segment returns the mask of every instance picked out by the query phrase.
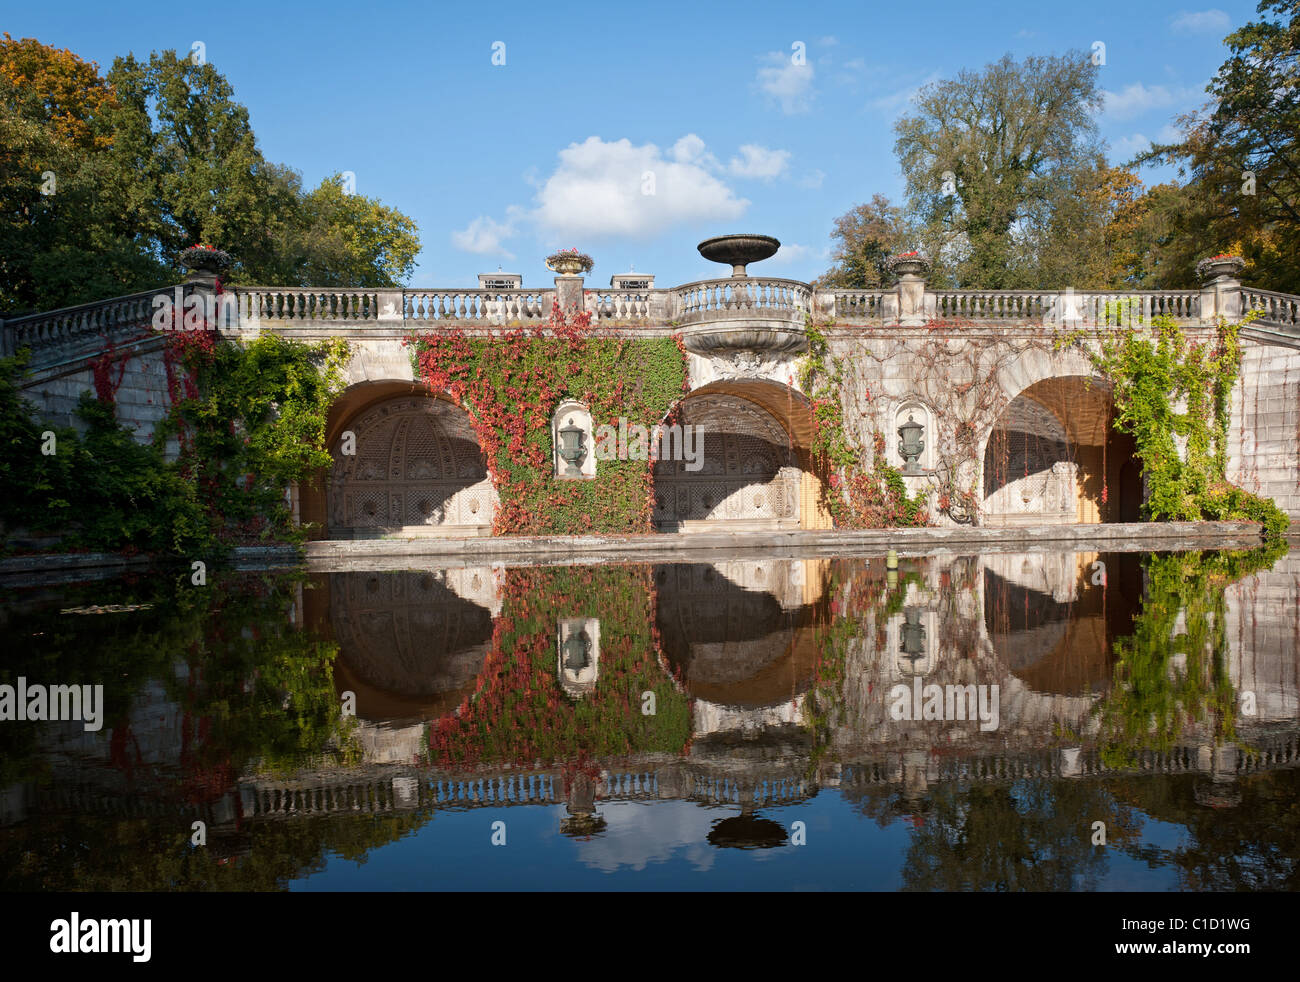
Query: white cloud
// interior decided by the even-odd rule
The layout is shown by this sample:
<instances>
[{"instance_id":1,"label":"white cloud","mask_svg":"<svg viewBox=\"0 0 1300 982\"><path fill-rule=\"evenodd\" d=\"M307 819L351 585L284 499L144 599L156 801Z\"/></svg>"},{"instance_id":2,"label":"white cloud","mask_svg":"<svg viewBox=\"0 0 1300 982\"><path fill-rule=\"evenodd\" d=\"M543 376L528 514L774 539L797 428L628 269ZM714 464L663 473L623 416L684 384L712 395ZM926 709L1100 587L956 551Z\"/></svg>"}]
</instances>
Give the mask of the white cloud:
<instances>
[{"instance_id":1,"label":"white cloud","mask_svg":"<svg viewBox=\"0 0 1300 982\"><path fill-rule=\"evenodd\" d=\"M755 144L746 144L739 147L740 157L732 157L727 168L734 176L770 180L786 172L791 154L785 150L771 150Z\"/></svg>"},{"instance_id":2,"label":"white cloud","mask_svg":"<svg viewBox=\"0 0 1300 982\"><path fill-rule=\"evenodd\" d=\"M838 37L831 35L821 37L818 41L819 45L828 47L839 45Z\"/></svg>"},{"instance_id":3,"label":"white cloud","mask_svg":"<svg viewBox=\"0 0 1300 982\"><path fill-rule=\"evenodd\" d=\"M1231 18L1226 12L1218 9L1210 9L1205 11L1195 12L1181 11L1171 22L1172 29L1177 33L1210 34L1224 35L1230 30Z\"/></svg>"},{"instance_id":4,"label":"white cloud","mask_svg":"<svg viewBox=\"0 0 1300 982\"><path fill-rule=\"evenodd\" d=\"M778 104L784 113L793 114L808 111L813 95L813 83L814 71L811 63L796 64L791 55L780 52L770 52L765 57L766 65L758 70L756 84L763 93Z\"/></svg>"},{"instance_id":5,"label":"white cloud","mask_svg":"<svg viewBox=\"0 0 1300 982\"><path fill-rule=\"evenodd\" d=\"M800 178L797 183L799 187L810 189L816 189L822 186L825 176L825 172L819 169L816 169Z\"/></svg>"},{"instance_id":6,"label":"white cloud","mask_svg":"<svg viewBox=\"0 0 1300 982\"><path fill-rule=\"evenodd\" d=\"M713 169L719 166L716 157L706 151L706 143L697 135L692 133L679 138L670 150L670 154L673 160L682 164L689 164L693 163Z\"/></svg>"},{"instance_id":7,"label":"white cloud","mask_svg":"<svg viewBox=\"0 0 1300 982\"><path fill-rule=\"evenodd\" d=\"M638 802L603 802L599 810L608 823L602 835L590 839L572 841L578 860L586 866L608 873L623 869L642 871L649 865L678 860L688 864L694 871L706 871L712 867L718 851L706 841L713 824L728 813L720 809L706 809L684 801L661 801L648 808ZM557 822L565 813L559 805L554 810Z\"/></svg>"},{"instance_id":8,"label":"white cloud","mask_svg":"<svg viewBox=\"0 0 1300 982\"><path fill-rule=\"evenodd\" d=\"M816 257L822 254L818 250L810 246L792 243L783 243L769 261L772 265L786 266L802 262Z\"/></svg>"},{"instance_id":9,"label":"white cloud","mask_svg":"<svg viewBox=\"0 0 1300 982\"><path fill-rule=\"evenodd\" d=\"M514 235L516 230L511 222L499 223L487 216L478 216L465 229L453 231L451 237L454 245L464 251L480 254L496 254L508 259L514 259L513 254L503 248L501 241Z\"/></svg>"},{"instance_id":10,"label":"white cloud","mask_svg":"<svg viewBox=\"0 0 1300 982\"><path fill-rule=\"evenodd\" d=\"M1158 134L1158 140L1164 144L1179 143L1183 141L1184 137L1184 131L1177 126L1172 124L1165 124Z\"/></svg>"},{"instance_id":11,"label":"white cloud","mask_svg":"<svg viewBox=\"0 0 1300 982\"><path fill-rule=\"evenodd\" d=\"M1104 104L1104 112L1113 119L1126 119L1135 117L1154 109L1164 109L1185 103L1193 93L1189 90L1172 90L1162 85L1147 86L1139 82L1130 84L1117 92L1103 90Z\"/></svg>"},{"instance_id":12,"label":"white cloud","mask_svg":"<svg viewBox=\"0 0 1300 982\"><path fill-rule=\"evenodd\" d=\"M736 219L744 213L750 202L738 196L708 169L714 160L698 137L692 134L677 141L667 158L655 144L634 145L627 139L609 142L595 136L560 151L558 167L542 185L537 195L537 206L530 216L542 231L554 235L621 235L643 237L661 232L675 224L710 219Z\"/></svg>"}]
</instances>

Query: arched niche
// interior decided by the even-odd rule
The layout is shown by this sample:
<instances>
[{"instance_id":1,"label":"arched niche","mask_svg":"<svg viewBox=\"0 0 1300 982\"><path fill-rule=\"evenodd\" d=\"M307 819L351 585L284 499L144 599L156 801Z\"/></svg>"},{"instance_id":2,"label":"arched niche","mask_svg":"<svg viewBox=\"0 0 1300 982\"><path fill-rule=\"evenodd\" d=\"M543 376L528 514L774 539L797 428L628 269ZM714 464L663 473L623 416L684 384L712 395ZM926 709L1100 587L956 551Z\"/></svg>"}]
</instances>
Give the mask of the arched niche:
<instances>
[{"instance_id":1,"label":"arched niche","mask_svg":"<svg viewBox=\"0 0 1300 982\"><path fill-rule=\"evenodd\" d=\"M388 533L466 535L489 535L497 498L482 453L466 413L450 401L419 391L378 400L361 408L339 426L330 448L335 460L326 485L330 537L353 537Z\"/></svg>"}]
</instances>

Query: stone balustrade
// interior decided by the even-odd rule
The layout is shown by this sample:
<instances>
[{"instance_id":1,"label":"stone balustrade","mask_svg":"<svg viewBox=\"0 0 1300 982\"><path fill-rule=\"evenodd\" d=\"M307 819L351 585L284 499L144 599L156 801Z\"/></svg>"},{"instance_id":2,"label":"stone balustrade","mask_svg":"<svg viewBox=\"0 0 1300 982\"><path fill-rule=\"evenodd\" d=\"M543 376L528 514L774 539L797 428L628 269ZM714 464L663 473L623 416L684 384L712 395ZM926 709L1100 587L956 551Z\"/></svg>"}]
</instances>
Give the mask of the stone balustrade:
<instances>
[{"instance_id":1,"label":"stone balustrade","mask_svg":"<svg viewBox=\"0 0 1300 982\"><path fill-rule=\"evenodd\" d=\"M805 314L811 310L812 289L809 285L800 281L759 277L728 278L697 281L674 289L673 319L686 325L742 317L757 317L791 321L802 326Z\"/></svg>"},{"instance_id":2,"label":"stone balustrade","mask_svg":"<svg viewBox=\"0 0 1300 982\"><path fill-rule=\"evenodd\" d=\"M0 320L0 357L10 357L23 348L30 348L34 353L49 350L63 350L72 353L88 345L97 349L103 347L104 339L116 339L124 333L145 331L150 328L154 309L154 299L160 292L171 296L172 290L162 291L153 290L47 312Z\"/></svg>"},{"instance_id":3,"label":"stone balustrade","mask_svg":"<svg viewBox=\"0 0 1300 982\"><path fill-rule=\"evenodd\" d=\"M1242 312L1259 311L1258 323L1295 330L1300 329L1300 297L1292 295L1247 287L1243 287L1241 291Z\"/></svg>"},{"instance_id":4,"label":"stone balustrade","mask_svg":"<svg viewBox=\"0 0 1300 982\"><path fill-rule=\"evenodd\" d=\"M931 318L939 320L988 320L1114 327L1128 327L1148 323L1152 317L1166 315L1187 323L1199 323L1201 292L1196 290L1075 292L1071 291L1002 291L946 290L926 294L935 298Z\"/></svg>"},{"instance_id":5,"label":"stone balustrade","mask_svg":"<svg viewBox=\"0 0 1300 982\"><path fill-rule=\"evenodd\" d=\"M349 289L312 290L281 287L249 286L228 291L237 297L238 310L241 323L257 322L261 320L312 321L361 321L378 319L377 295L372 291Z\"/></svg>"},{"instance_id":6,"label":"stone balustrade","mask_svg":"<svg viewBox=\"0 0 1300 982\"><path fill-rule=\"evenodd\" d=\"M333 334L383 327L395 334L445 325L486 329L545 324L558 298L581 304L598 324L631 329L682 330L688 349L707 355L734 350L785 352L803 351L805 319L845 326L919 326L946 324L958 329L965 324L1044 325L1123 328L1148 324L1153 317L1167 315L1188 326L1211 325L1221 316L1233 321L1253 313L1255 325L1278 332L1300 334L1300 297L1243 285L1222 275L1197 290L1124 291L931 290L921 276L910 276L894 287L875 289L819 289L802 281L756 276L702 280L667 289L584 288L582 277L557 277L554 288L522 289L311 288L231 285L219 299L217 324L250 331L322 328ZM184 285L0 321L0 357L31 348L34 368L71 360L113 341L147 334L162 298L172 303L178 289L187 297L203 289L191 281Z\"/></svg>"},{"instance_id":7,"label":"stone balustrade","mask_svg":"<svg viewBox=\"0 0 1300 982\"><path fill-rule=\"evenodd\" d=\"M550 315L555 292L542 290L475 290L401 290L403 319L421 324L440 322L458 322L502 324L545 321Z\"/></svg>"}]
</instances>

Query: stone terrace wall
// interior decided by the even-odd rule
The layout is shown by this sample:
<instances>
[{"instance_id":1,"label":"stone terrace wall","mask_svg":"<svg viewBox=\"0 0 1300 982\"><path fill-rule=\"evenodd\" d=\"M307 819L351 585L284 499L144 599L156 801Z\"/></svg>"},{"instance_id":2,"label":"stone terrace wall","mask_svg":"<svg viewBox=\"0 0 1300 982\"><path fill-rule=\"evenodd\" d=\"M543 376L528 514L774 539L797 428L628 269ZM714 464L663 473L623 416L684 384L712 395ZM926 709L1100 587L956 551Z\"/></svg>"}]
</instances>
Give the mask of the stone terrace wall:
<instances>
[{"instance_id":1,"label":"stone terrace wall","mask_svg":"<svg viewBox=\"0 0 1300 982\"><path fill-rule=\"evenodd\" d=\"M1293 524L1300 523L1300 350L1288 346L1265 344L1243 338L1243 354L1240 380L1232 394L1232 411L1228 445L1229 461L1227 474L1230 481L1248 490L1271 498L1291 516Z\"/></svg>"},{"instance_id":2,"label":"stone terrace wall","mask_svg":"<svg viewBox=\"0 0 1300 982\"><path fill-rule=\"evenodd\" d=\"M155 425L163 419L170 404L162 347L155 345L134 349L126 362L121 383L115 395L117 419L134 433L143 444L151 439ZM54 424L84 428L74 413L83 392L94 392L93 370L82 362L63 371L56 370L38 373L33 384L24 390L24 395L35 407L39 418Z\"/></svg>"}]
</instances>

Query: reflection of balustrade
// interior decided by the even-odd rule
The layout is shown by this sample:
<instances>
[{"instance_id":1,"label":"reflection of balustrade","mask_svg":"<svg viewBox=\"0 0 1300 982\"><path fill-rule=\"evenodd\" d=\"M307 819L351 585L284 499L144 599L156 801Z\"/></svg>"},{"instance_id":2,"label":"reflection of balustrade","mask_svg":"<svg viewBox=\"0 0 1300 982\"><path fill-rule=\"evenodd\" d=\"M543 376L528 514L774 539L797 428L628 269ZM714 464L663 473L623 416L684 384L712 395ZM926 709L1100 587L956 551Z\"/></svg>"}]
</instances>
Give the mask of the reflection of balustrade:
<instances>
[{"instance_id":1,"label":"reflection of balustrade","mask_svg":"<svg viewBox=\"0 0 1300 982\"><path fill-rule=\"evenodd\" d=\"M1100 748L1070 749L1068 759L1059 751L1048 750L1018 754L969 754L938 757L926 763L926 778L932 782L954 782L958 784L1011 782L1031 778L1077 777L1082 778L1118 774L1144 773L1237 775L1300 766L1300 730L1251 738L1250 749L1238 746L1218 747L1219 759L1203 745L1178 745L1166 751L1138 750L1133 768L1117 768L1104 764ZM842 786L897 785L904 779L896 756L843 763L838 778Z\"/></svg>"},{"instance_id":2,"label":"reflection of balustrade","mask_svg":"<svg viewBox=\"0 0 1300 982\"><path fill-rule=\"evenodd\" d=\"M380 765L361 771L315 772L309 780L248 779L216 802L198 805L164 792L155 794L141 788L106 787L88 784L25 785L21 807L12 809L11 822L52 814L96 814L155 818L180 815L199 817L216 827L234 821L236 797L244 821L293 819L332 814L380 814L432 809L452 810L558 804L565 802L563 773L557 768L531 772L447 773L408 766ZM1116 769L1103 763L1099 747L994 753L971 750L934 756L927 752L905 762L896 751L823 766L834 771L832 784L845 789L913 784L999 784L1031 779L1088 779L1114 774L1211 774L1218 782L1258 772L1300 767L1300 731L1294 728L1244 736L1245 745L1186 744L1163 751L1138 751L1134 768ZM729 773L724 765L686 760L668 764L647 762L638 768L600 774L598 802L688 800L708 805L761 807L806 801L822 787L818 780L803 777L809 761L801 757L776 763L766 772Z\"/></svg>"}]
</instances>

